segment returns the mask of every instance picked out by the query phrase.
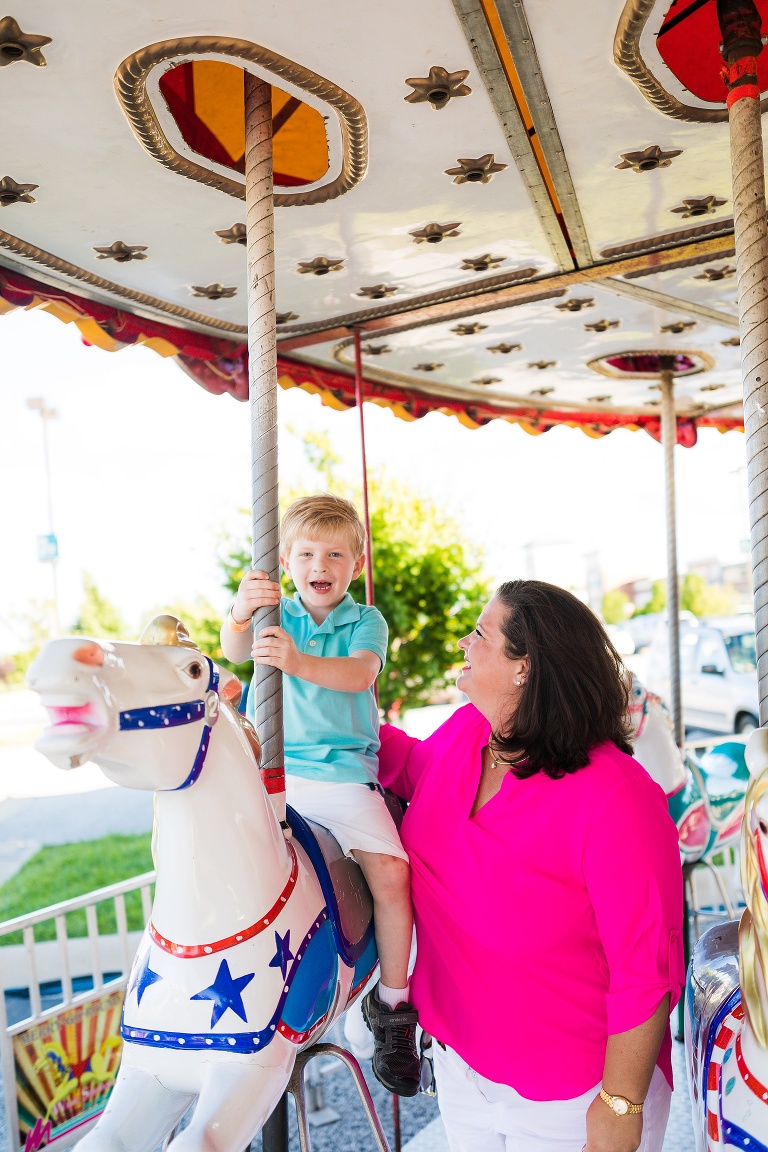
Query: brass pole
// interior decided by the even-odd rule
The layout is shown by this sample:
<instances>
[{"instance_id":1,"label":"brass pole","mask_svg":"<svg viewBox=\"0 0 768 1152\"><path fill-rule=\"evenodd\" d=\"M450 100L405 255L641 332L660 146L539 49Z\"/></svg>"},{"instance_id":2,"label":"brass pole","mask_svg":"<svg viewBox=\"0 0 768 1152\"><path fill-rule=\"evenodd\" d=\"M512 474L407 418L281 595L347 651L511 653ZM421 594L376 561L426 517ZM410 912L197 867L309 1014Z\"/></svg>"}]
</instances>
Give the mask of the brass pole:
<instances>
[{"instance_id":1,"label":"brass pole","mask_svg":"<svg viewBox=\"0 0 768 1152\"><path fill-rule=\"evenodd\" d=\"M276 357L271 85L245 72L246 151L245 156L248 304L249 393L251 421L253 567L267 572L271 580L279 580L279 525L277 447L277 361ZM280 670L255 664L251 689L255 702L255 723L261 746L261 770L283 769L282 676ZM279 607L259 609L254 615L254 630L280 624Z\"/></svg>"},{"instance_id":2,"label":"brass pole","mask_svg":"<svg viewBox=\"0 0 768 1152\"><path fill-rule=\"evenodd\" d=\"M768 227L766 220L764 162L756 60L762 50L761 19L752 0L716 0L722 39L722 55L726 62L733 188L734 222L744 399L744 414L754 595L760 725L768 726L768 423L765 415L768 396Z\"/></svg>"},{"instance_id":3,"label":"brass pole","mask_svg":"<svg viewBox=\"0 0 768 1152\"><path fill-rule=\"evenodd\" d=\"M677 440L677 422L674 398L674 373L665 367L663 356L660 377L661 399L661 425L664 460L667 561L667 601L670 691L669 696L675 741L680 749L684 742L684 729L682 711L680 665L680 635L679 616L680 610L677 553L677 534L674 451Z\"/></svg>"},{"instance_id":4,"label":"brass pole","mask_svg":"<svg viewBox=\"0 0 768 1152\"><path fill-rule=\"evenodd\" d=\"M363 404L364 400L364 386L361 353L361 337L358 329L354 334L355 368L355 396L359 419L364 527L366 535L365 550L365 572L366 602L369 606L374 604L374 591L372 541L369 505L369 497Z\"/></svg>"}]
</instances>

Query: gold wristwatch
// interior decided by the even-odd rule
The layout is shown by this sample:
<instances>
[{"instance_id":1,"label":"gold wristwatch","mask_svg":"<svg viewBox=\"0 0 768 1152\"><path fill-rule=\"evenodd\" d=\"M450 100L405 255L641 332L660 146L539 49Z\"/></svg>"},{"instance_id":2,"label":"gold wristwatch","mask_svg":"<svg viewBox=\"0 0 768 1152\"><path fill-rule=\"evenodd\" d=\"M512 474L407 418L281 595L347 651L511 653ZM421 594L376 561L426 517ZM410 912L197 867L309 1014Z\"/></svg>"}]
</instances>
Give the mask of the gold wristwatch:
<instances>
[{"instance_id":1,"label":"gold wristwatch","mask_svg":"<svg viewBox=\"0 0 768 1152\"><path fill-rule=\"evenodd\" d=\"M634 1104L624 1097L609 1095L605 1090L601 1088L599 1096L617 1116L623 1116L642 1113L643 1109L643 1104Z\"/></svg>"}]
</instances>

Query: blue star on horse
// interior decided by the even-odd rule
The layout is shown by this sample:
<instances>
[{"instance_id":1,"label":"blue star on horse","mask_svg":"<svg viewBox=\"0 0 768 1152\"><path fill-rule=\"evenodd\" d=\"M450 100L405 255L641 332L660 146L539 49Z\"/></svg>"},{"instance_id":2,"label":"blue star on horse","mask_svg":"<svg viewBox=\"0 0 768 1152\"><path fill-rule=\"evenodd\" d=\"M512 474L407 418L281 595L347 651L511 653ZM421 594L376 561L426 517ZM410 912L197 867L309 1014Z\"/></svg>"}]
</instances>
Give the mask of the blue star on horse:
<instances>
[{"instance_id":1,"label":"blue star on horse","mask_svg":"<svg viewBox=\"0 0 768 1152\"><path fill-rule=\"evenodd\" d=\"M279 933L275 930L276 953L269 963L270 967L280 967L283 980L285 980L289 961L294 958L294 954L290 951L290 929L286 932L284 937L280 937Z\"/></svg>"},{"instance_id":2,"label":"blue star on horse","mask_svg":"<svg viewBox=\"0 0 768 1152\"><path fill-rule=\"evenodd\" d=\"M228 1008L247 1023L247 1015L243 1004L241 992L253 979L256 973L251 973L241 977L233 978L226 959L221 962L214 983L200 992L190 997L191 1000L209 1000L213 1002L211 1029L215 1026Z\"/></svg>"},{"instance_id":3,"label":"blue star on horse","mask_svg":"<svg viewBox=\"0 0 768 1152\"><path fill-rule=\"evenodd\" d=\"M131 990L136 990L137 998L137 1002L140 1006L143 997L148 988L154 983L162 980L164 978L150 969L150 960L151 950L148 950L141 967L137 972L135 977L131 985Z\"/></svg>"}]
</instances>

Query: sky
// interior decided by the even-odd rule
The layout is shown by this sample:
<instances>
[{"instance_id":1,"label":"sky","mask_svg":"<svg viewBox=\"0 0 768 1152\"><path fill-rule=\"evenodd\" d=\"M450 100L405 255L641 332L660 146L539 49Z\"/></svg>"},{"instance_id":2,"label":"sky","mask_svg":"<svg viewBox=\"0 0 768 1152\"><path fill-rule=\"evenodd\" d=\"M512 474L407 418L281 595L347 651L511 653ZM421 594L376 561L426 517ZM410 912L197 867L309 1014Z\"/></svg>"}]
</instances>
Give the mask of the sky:
<instances>
[{"instance_id":1,"label":"sky","mask_svg":"<svg viewBox=\"0 0 768 1152\"><path fill-rule=\"evenodd\" d=\"M59 415L48 422L55 531L59 538L59 613L64 631L77 617L86 572L135 628L164 604L203 596L224 611L227 602L216 561L221 533L246 531L251 486L248 406L203 392L173 361L141 347L110 353L84 345L76 328L39 311L16 311L0 318L0 654L24 646L27 616L51 596L51 568L37 560L36 536L49 531L41 418L26 402L41 396ZM664 482L661 446L644 433L619 430L598 441L576 429L558 428L536 438L501 420L477 430L464 429L454 418L435 413L409 424L387 411L367 403L365 413L369 469L382 469L431 498L455 517L494 581L530 575L579 589L585 584L586 556L597 552L606 588L641 577L665 574ZM704 429L694 449L676 448L679 567L713 556L726 563L744 559L743 542L748 533L744 436ZM325 409L318 398L294 389L279 392L280 470L287 484L317 490L294 431L326 430L350 477L359 471L358 414Z\"/></svg>"}]
</instances>

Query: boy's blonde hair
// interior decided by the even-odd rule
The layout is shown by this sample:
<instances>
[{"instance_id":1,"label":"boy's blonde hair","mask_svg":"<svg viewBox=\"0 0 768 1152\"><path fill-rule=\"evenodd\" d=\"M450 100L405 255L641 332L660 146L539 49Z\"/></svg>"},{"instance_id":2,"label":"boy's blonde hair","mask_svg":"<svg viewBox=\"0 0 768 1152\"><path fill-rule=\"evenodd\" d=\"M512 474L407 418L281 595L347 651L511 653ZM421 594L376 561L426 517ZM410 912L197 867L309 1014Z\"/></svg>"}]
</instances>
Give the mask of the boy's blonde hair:
<instances>
[{"instance_id":1,"label":"boy's blonde hair","mask_svg":"<svg viewBox=\"0 0 768 1152\"><path fill-rule=\"evenodd\" d=\"M355 506L348 500L328 494L320 494L299 499L288 508L282 519L280 534L280 548L283 555L287 555L296 539L303 536L313 540L343 532L349 540L356 559L365 553L365 531Z\"/></svg>"}]
</instances>

